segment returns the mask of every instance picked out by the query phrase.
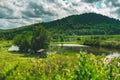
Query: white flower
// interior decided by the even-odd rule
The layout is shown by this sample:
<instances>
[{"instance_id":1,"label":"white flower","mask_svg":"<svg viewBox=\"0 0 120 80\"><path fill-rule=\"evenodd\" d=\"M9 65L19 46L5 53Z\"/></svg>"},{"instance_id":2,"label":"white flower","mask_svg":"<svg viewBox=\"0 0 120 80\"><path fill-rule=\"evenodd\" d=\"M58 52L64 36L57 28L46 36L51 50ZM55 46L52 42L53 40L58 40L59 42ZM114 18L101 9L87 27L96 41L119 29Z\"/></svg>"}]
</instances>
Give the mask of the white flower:
<instances>
[{"instance_id":1,"label":"white flower","mask_svg":"<svg viewBox=\"0 0 120 80\"><path fill-rule=\"evenodd\" d=\"M118 62L118 67L120 67L120 62Z\"/></svg>"},{"instance_id":2,"label":"white flower","mask_svg":"<svg viewBox=\"0 0 120 80\"><path fill-rule=\"evenodd\" d=\"M106 57L104 60L104 64L109 64L110 63L116 58L120 57L120 54L114 53L116 54L111 54L107 56Z\"/></svg>"},{"instance_id":3,"label":"white flower","mask_svg":"<svg viewBox=\"0 0 120 80\"><path fill-rule=\"evenodd\" d=\"M108 64L112 62L113 61L115 57L106 57L104 60L104 64Z\"/></svg>"}]
</instances>

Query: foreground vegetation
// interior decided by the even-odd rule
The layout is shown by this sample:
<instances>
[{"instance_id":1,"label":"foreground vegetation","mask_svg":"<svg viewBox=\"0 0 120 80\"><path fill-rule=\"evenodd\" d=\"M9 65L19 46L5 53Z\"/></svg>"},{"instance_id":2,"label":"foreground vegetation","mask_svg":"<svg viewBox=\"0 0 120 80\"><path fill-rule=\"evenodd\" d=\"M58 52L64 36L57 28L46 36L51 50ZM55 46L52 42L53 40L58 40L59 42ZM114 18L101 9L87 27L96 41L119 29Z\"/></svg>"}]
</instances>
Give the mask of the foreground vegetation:
<instances>
[{"instance_id":1,"label":"foreground vegetation","mask_svg":"<svg viewBox=\"0 0 120 80\"><path fill-rule=\"evenodd\" d=\"M38 58L39 54L34 54L15 52L10 52L7 50L9 46L13 45L12 44L11 41L1 41L2 44L0 46L0 80L119 80L120 78L120 74L119 76L120 71L120 67L119 62L120 62L120 58L116 57L108 58L104 55L100 55L96 56L92 54L88 54L83 52L77 53L73 53L71 54L67 52L62 52L62 54L57 53L55 52L51 52L51 54L49 54L48 53L47 58Z\"/></svg>"}]
</instances>

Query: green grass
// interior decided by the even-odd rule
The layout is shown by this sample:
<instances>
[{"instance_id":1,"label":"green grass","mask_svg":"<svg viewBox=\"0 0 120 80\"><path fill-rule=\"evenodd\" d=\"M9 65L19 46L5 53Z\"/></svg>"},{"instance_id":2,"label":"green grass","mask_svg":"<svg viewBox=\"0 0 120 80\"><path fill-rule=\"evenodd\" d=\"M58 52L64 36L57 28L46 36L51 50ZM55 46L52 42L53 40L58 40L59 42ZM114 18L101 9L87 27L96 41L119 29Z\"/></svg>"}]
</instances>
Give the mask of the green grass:
<instances>
[{"instance_id":1,"label":"green grass","mask_svg":"<svg viewBox=\"0 0 120 80\"><path fill-rule=\"evenodd\" d=\"M79 44L75 41L70 41L72 42L66 41L64 42L55 42L51 44Z\"/></svg>"},{"instance_id":2,"label":"green grass","mask_svg":"<svg viewBox=\"0 0 120 80\"><path fill-rule=\"evenodd\" d=\"M87 35L81 36L83 35L79 36L66 36L66 40L68 41L58 42L52 42L52 44L62 44L60 43L65 44L78 44L92 46L99 47L112 48L116 49L120 49L120 35Z\"/></svg>"},{"instance_id":3,"label":"green grass","mask_svg":"<svg viewBox=\"0 0 120 80\"><path fill-rule=\"evenodd\" d=\"M114 80L118 80L120 79L119 72L120 74L120 69L118 65L117 64L120 60L119 58L116 58L108 64L104 64L104 61L105 55L96 56L92 54L87 54L83 52L78 53L74 53L74 51L72 55L68 55L71 54L67 52L60 54L53 53L48 55L47 54L47 58L38 58L39 55L38 54L34 54L15 52L11 52L7 51L7 50L12 43L10 40L10 43L6 44L9 41L2 41L0 45L1 45L0 47L2 47L0 51L0 80L110 80L110 79ZM112 70L111 68L112 66ZM111 76L112 74L112 78Z\"/></svg>"},{"instance_id":4,"label":"green grass","mask_svg":"<svg viewBox=\"0 0 120 80\"><path fill-rule=\"evenodd\" d=\"M120 35L98 36L97 37L96 36L93 36L92 38L86 40L85 42L88 41L89 43L88 44L90 43L90 45L96 46L96 45L100 47L106 47L106 48L115 48L115 49L120 49ZM95 43L95 42L97 42ZM94 44L95 44L95 45Z\"/></svg>"},{"instance_id":5,"label":"green grass","mask_svg":"<svg viewBox=\"0 0 120 80\"><path fill-rule=\"evenodd\" d=\"M62 79L63 80L70 79L68 80L75 78L74 73L74 68L76 65L78 60L77 55L71 56L67 55L55 54L48 55L48 57L46 58L38 58L39 55L37 54L22 53L18 52L10 52L6 49L10 48L8 46L6 47L5 45L9 45L10 47L11 41L9 44L5 44L8 42L6 41L2 41L1 47L2 47L0 51L0 80L31 80L58 80L58 78Z\"/></svg>"},{"instance_id":6,"label":"green grass","mask_svg":"<svg viewBox=\"0 0 120 80\"><path fill-rule=\"evenodd\" d=\"M76 40L75 39L74 43L87 45L91 46L104 47L109 48L113 48L120 49L120 35L88 35L84 36L71 36L68 38L75 38Z\"/></svg>"}]
</instances>

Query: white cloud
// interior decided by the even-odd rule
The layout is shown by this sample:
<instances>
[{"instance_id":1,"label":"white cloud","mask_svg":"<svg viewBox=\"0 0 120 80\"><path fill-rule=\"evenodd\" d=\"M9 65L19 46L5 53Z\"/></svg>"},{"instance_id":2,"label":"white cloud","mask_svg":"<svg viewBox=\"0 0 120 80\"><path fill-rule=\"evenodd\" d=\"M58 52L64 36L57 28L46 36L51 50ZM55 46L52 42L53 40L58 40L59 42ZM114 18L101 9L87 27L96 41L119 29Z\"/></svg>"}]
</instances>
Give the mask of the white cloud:
<instances>
[{"instance_id":1,"label":"white cloud","mask_svg":"<svg viewBox=\"0 0 120 80\"><path fill-rule=\"evenodd\" d=\"M120 19L120 2L119 0L113 1L115 0L2 0L0 3L0 29L5 29L19 27L21 26L44 21L50 21L64 17L75 14L79 14L89 12L94 12L98 13L112 17L119 19Z\"/></svg>"}]
</instances>

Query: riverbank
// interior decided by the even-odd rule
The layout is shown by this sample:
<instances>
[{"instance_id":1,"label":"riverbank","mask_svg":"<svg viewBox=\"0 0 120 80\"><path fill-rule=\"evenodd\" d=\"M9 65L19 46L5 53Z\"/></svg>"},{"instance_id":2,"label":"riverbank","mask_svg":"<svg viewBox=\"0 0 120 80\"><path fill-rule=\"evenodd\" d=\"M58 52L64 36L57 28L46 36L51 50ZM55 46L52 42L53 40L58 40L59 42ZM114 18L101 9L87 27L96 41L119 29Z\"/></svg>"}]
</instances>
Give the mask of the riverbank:
<instances>
[{"instance_id":1,"label":"riverbank","mask_svg":"<svg viewBox=\"0 0 120 80\"><path fill-rule=\"evenodd\" d=\"M86 45L91 46L100 47L111 48L120 49L120 35L88 35L84 36L72 36L68 38L73 40L75 41L71 41L69 42L74 42L76 44ZM66 45L66 42L62 42L65 43Z\"/></svg>"},{"instance_id":2,"label":"riverbank","mask_svg":"<svg viewBox=\"0 0 120 80\"><path fill-rule=\"evenodd\" d=\"M85 45L75 44L65 44L61 43L63 44L56 44L56 46L60 46L67 47L89 47Z\"/></svg>"},{"instance_id":3,"label":"riverbank","mask_svg":"<svg viewBox=\"0 0 120 80\"><path fill-rule=\"evenodd\" d=\"M89 39L85 40L83 44L85 45L92 46L100 47L111 48L120 49L120 41L118 40L112 40L106 39L106 40L92 39Z\"/></svg>"},{"instance_id":4,"label":"riverbank","mask_svg":"<svg viewBox=\"0 0 120 80\"><path fill-rule=\"evenodd\" d=\"M51 42L54 44L76 44L85 45L99 47L111 48L120 49L120 35L86 35L82 36L68 36L64 38L66 39L61 42Z\"/></svg>"}]
</instances>

